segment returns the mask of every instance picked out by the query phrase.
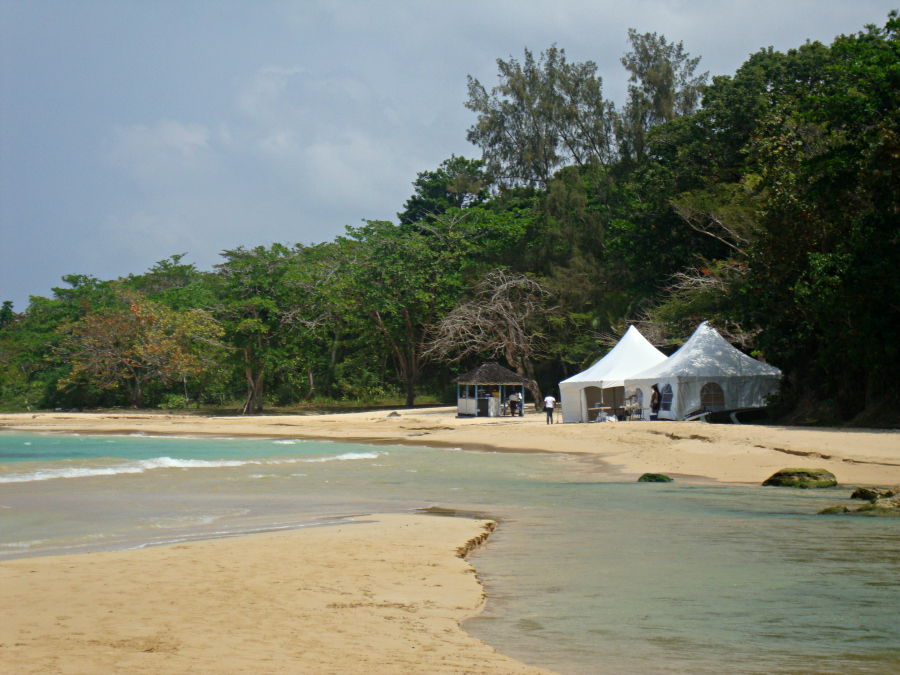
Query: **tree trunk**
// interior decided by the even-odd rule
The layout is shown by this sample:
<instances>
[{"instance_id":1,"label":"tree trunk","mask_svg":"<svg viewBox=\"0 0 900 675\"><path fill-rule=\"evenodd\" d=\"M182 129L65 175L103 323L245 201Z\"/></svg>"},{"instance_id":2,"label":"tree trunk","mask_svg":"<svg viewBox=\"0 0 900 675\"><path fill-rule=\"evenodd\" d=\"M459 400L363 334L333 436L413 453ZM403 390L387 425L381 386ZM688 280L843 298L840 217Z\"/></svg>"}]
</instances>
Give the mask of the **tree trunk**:
<instances>
[{"instance_id":1,"label":"tree trunk","mask_svg":"<svg viewBox=\"0 0 900 675\"><path fill-rule=\"evenodd\" d=\"M247 367L245 369L245 374L247 381L247 395L238 412L241 415L249 414L254 392L253 387L253 380L251 368Z\"/></svg>"},{"instance_id":2,"label":"tree trunk","mask_svg":"<svg viewBox=\"0 0 900 675\"><path fill-rule=\"evenodd\" d=\"M258 414L263 412L263 395L264 373L261 368L256 378L255 391L255 412Z\"/></svg>"},{"instance_id":3,"label":"tree trunk","mask_svg":"<svg viewBox=\"0 0 900 675\"><path fill-rule=\"evenodd\" d=\"M136 408L142 408L142 402L143 392L141 379L138 375L135 378L135 385L133 393L133 398L134 404Z\"/></svg>"},{"instance_id":4,"label":"tree trunk","mask_svg":"<svg viewBox=\"0 0 900 675\"><path fill-rule=\"evenodd\" d=\"M307 394L303 400L308 401L313 398L315 394L315 390L314 377L311 367L308 367L309 390Z\"/></svg>"},{"instance_id":5,"label":"tree trunk","mask_svg":"<svg viewBox=\"0 0 900 675\"><path fill-rule=\"evenodd\" d=\"M543 398L540 390L535 378L532 364L527 356L522 359L526 369L527 375L531 383L526 386L534 397L536 410L539 412L543 409Z\"/></svg>"},{"instance_id":6,"label":"tree trunk","mask_svg":"<svg viewBox=\"0 0 900 675\"><path fill-rule=\"evenodd\" d=\"M412 377L406 377L406 397L405 408L414 408L416 378Z\"/></svg>"},{"instance_id":7,"label":"tree trunk","mask_svg":"<svg viewBox=\"0 0 900 675\"><path fill-rule=\"evenodd\" d=\"M254 378L252 368L248 365L245 369L245 374L247 381L247 397L237 413L242 415L258 413L262 412L263 372L261 369Z\"/></svg>"},{"instance_id":8,"label":"tree trunk","mask_svg":"<svg viewBox=\"0 0 900 675\"><path fill-rule=\"evenodd\" d=\"M406 397L405 408L414 408L415 393L415 389L420 373L419 368L419 364L416 353L410 353L407 360L405 369L403 367L403 374L406 385Z\"/></svg>"},{"instance_id":9,"label":"tree trunk","mask_svg":"<svg viewBox=\"0 0 900 675\"><path fill-rule=\"evenodd\" d=\"M336 364L339 342L336 334L332 344L329 366L327 373L326 386L326 396L329 398L333 398L333 391L334 375L336 367Z\"/></svg>"}]
</instances>

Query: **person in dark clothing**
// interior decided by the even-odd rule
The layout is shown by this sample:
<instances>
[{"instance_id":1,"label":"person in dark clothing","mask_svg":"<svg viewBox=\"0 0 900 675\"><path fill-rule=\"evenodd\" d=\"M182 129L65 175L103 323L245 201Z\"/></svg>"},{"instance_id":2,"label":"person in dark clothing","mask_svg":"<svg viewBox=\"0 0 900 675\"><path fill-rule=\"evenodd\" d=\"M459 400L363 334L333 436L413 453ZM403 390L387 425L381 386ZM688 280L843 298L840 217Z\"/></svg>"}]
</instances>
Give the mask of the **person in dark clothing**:
<instances>
[{"instance_id":1,"label":"person in dark clothing","mask_svg":"<svg viewBox=\"0 0 900 675\"><path fill-rule=\"evenodd\" d=\"M657 384L651 386L650 409L651 413L650 418L652 420L657 420L661 402L661 395L659 390Z\"/></svg>"}]
</instances>

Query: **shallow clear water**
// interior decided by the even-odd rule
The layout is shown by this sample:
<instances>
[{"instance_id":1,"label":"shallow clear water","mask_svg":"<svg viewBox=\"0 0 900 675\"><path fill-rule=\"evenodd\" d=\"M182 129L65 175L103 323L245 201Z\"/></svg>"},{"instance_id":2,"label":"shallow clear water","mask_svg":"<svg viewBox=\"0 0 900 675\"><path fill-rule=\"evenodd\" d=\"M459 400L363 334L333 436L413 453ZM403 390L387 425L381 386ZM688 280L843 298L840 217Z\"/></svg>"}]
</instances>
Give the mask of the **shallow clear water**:
<instances>
[{"instance_id":1,"label":"shallow clear water","mask_svg":"<svg viewBox=\"0 0 900 675\"><path fill-rule=\"evenodd\" d=\"M0 558L125 547L327 523L338 517L377 511L402 511L431 506L480 511L501 522L489 545L472 556L490 598L483 613L464 622L465 629L515 658L571 675L595 673L900 673L900 635L895 614L900 600L898 519L846 519L811 515L846 498L849 490L803 491L706 485L621 483L588 461L560 455L503 453L308 442L31 435L0 433Z\"/></svg>"},{"instance_id":2,"label":"shallow clear water","mask_svg":"<svg viewBox=\"0 0 900 675\"><path fill-rule=\"evenodd\" d=\"M482 614L464 623L466 630L515 657L565 673L900 673L900 628L896 617L900 594L900 541L896 519L845 519L811 515L850 492L795 492L779 489L632 484L559 485L543 497L544 504L565 504L565 521L558 522L551 507L515 527L502 528L489 547L471 558L493 599Z\"/></svg>"}]
</instances>

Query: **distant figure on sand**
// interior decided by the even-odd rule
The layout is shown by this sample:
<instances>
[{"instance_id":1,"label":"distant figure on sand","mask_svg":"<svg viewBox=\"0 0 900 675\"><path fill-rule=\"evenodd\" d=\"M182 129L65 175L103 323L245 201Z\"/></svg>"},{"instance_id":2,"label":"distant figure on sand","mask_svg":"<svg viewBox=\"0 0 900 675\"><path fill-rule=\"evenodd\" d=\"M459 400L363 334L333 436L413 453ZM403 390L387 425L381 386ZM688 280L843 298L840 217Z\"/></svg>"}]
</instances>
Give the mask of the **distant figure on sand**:
<instances>
[{"instance_id":1,"label":"distant figure on sand","mask_svg":"<svg viewBox=\"0 0 900 675\"><path fill-rule=\"evenodd\" d=\"M657 384L651 386L650 409L651 413L650 418L652 420L657 420L661 401L661 396Z\"/></svg>"},{"instance_id":2,"label":"distant figure on sand","mask_svg":"<svg viewBox=\"0 0 900 675\"><path fill-rule=\"evenodd\" d=\"M509 404L510 414L515 417L518 411L519 417L524 415L523 408L521 404L522 398L520 393L515 392L510 395L508 400Z\"/></svg>"},{"instance_id":3,"label":"distant figure on sand","mask_svg":"<svg viewBox=\"0 0 900 675\"><path fill-rule=\"evenodd\" d=\"M544 399L544 404L545 410L547 414L547 424L553 424L553 416L556 400L552 395L548 394Z\"/></svg>"}]
</instances>

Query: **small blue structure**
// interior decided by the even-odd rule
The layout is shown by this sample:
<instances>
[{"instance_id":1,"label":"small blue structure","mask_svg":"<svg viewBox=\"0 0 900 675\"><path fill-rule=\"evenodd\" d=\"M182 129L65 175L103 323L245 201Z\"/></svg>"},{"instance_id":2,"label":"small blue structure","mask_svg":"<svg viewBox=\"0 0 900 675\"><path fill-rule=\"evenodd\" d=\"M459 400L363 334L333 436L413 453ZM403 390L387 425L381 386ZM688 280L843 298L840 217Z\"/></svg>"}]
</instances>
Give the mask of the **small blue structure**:
<instances>
[{"instance_id":1,"label":"small blue structure","mask_svg":"<svg viewBox=\"0 0 900 675\"><path fill-rule=\"evenodd\" d=\"M487 417L500 416L504 408L503 404L514 393L519 393L524 407L525 388L531 381L495 363L485 363L477 368L453 380L457 384L458 416Z\"/></svg>"}]
</instances>

